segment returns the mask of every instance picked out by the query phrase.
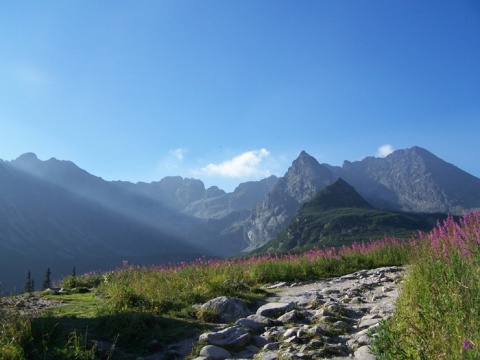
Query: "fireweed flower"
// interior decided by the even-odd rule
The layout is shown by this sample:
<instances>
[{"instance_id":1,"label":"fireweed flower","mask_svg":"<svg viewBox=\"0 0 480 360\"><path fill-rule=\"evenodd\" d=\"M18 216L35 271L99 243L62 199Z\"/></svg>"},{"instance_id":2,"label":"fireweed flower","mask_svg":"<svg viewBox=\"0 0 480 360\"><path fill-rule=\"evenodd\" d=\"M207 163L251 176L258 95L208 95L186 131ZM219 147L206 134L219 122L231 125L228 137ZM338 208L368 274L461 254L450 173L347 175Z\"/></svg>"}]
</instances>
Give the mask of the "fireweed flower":
<instances>
[{"instance_id":1,"label":"fireweed flower","mask_svg":"<svg viewBox=\"0 0 480 360\"><path fill-rule=\"evenodd\" d=\"M469 350L473 349L473 347L469 340L463 340L462 343L463 348L467 350Z\"/></svg>"}]
</instances>

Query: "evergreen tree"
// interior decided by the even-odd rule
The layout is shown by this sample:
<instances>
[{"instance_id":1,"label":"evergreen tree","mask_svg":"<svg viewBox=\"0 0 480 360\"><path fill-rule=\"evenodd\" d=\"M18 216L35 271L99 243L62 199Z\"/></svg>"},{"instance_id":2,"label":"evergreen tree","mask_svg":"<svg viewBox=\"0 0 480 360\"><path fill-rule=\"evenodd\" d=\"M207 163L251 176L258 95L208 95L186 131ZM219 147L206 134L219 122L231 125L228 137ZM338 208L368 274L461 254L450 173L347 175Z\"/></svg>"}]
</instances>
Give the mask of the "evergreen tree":
<instances>
[{"instance_id":1,"label":"evergreen tree","mask_svg":"<svg viewBox=\"0 0 480 360\"><path fill-rule=\"evenodd\" d=\"M42 285L42 290L45 290L51 287L51 282L50 277L51 273L50 268L47 268L45 275L45 278Z\"/></svg>"},{"instance_id":2,"label":"evergreen tree","mask_svg":"<svg viewBox=\"0 0 480 360\"><path fill-rule=\"evenodd\" d=\"M72 275L73 278L77 277L76 276L76 271L75 266L73 266Z\"/></svg>"},{"instance_id":3,"label":"evergreen tree","mask_svg":"<svg viewBox=\"0 0 480 360\"><path fill-rule=\"evenodd\" d=\"M26 281L24 287L24 292L28 293L32 293L34 290L34 283L31 277L31 274L30 269L27 273L27 276Z\"/></svg>"}]
</instances>

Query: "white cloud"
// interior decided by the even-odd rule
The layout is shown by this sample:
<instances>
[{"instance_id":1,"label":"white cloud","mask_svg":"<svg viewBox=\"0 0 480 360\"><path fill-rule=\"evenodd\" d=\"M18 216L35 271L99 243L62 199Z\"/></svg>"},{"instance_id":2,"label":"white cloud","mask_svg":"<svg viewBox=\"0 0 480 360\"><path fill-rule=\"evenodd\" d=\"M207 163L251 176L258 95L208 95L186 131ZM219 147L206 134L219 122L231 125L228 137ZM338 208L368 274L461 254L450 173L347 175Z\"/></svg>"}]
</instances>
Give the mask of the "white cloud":
<instances>
[{"instance_id":1,"label":"white cloud","mask_svg":"<svg viewBox=\"0 0 480 360\"><path fill-rule=\"evenodd\" d=\"M264 160L270 156L270 152L264 148L258 150L254 150L245 152L231 159L218 164L209 164L197 172L211 176L216 175L231 178L241 178L251 176L269 176L271 172L263 167Z\"/></svg>"},{"instance_id":2,"label":"white cloud","mask_svg":"<svg viewBox=\"0 0 480 360\"><path fill-rule=\"evenodd\" d=\"M380 146L377 150L377 154L375 154L379 157L385 157L390 154L395 150L393 148L391 144L387 144Z\"/></svg>"},{"instance_id":3,"label":"white cloud","mask_svg":"<svg viewBox=\"0 0 480 360\"><path fill-rule=\"evenodd\" d=\"M171 150L169 153L178 160L182 161L186 152L186 150L182 148L178 148L178 149Z\"/></svg>"}]
</instances>

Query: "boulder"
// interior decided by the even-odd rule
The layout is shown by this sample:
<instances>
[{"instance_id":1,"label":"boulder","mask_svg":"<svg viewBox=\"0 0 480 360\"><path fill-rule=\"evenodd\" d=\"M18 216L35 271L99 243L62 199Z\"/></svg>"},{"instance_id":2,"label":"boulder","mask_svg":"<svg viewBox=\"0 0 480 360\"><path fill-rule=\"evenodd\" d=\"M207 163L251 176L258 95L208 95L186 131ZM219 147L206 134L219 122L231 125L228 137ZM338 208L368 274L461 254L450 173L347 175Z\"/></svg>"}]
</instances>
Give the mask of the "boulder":
<instances>
[{"instance_id":1,"label":"boulder","mask_svg":"<svg viewBox=\"0 0 480 360\"><path fill-rule=\"evenodd\" d=\"M226 359L231 357L232 356L230 352L220 347L213 345L207 345L202 348L200 352L200 356L203 356L210 359Z\"/></svg>"},{"instance_id":2,"label":"boulder","mask_svg":"<svg viewBox=\"0 0 480 360\"><path fill-rule=\"evenodd\" d=\"M208 344L223 347L230 350L237 350L251 343L251 334L247 331L238 326L233 326L217 332L205 333L200 336L199 340L207 343Z\"/></svg>"},{"instance_id":3,"label":"boulder","mask_svg":"<svg viewBox=\"0 0 480 360\"><path fill-rule=\"evenodd\" d=\"M276 303L269 303L262 306L257 310L256 314L259 315L267 317L275 318L284 314L293 308L293 303L278 302Z\"/></svg>"},{"instance_id":4,"label":"boulder","mask_svg":"<svg viewBox=\"0 0 480 360\"><path fill-rule=\"evenodd\" d=\"M246 305L242 300L230 297L222 296L211 300L201 306L201 309L211 311L218 315L218 321L224 323L230 323L247 316L251 314L251 313Z\"/></svg>"}]
</instances>

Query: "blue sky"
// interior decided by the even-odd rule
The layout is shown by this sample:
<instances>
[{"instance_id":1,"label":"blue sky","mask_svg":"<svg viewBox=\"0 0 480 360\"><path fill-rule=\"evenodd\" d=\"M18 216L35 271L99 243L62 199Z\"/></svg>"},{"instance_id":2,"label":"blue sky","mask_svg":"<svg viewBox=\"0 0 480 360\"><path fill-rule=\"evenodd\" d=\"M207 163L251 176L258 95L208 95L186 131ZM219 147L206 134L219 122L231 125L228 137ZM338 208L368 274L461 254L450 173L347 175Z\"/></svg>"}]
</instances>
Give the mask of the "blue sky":
<instances>
[{"instance_id":1,"label":"blue sky","mask_svg":"<svg viewBox=\"0 0 480 360\"><path fill-rule=\"evenodd\" d=\"M0 3L0 159L11 160L26 152L35 152L42 161L52 157L72 161L89 172L108 180L155 181L171 174L202 179L207 186L216 185L230 192L241 182L260 179L271 174L282 175L303 149L322 162L336 165L418 145L476 176L480 176L479 136L480 132L480 4L479 0L435 1L360 0L276 1L85 1L13 1Z\"/></svg>"}]
</instances>

